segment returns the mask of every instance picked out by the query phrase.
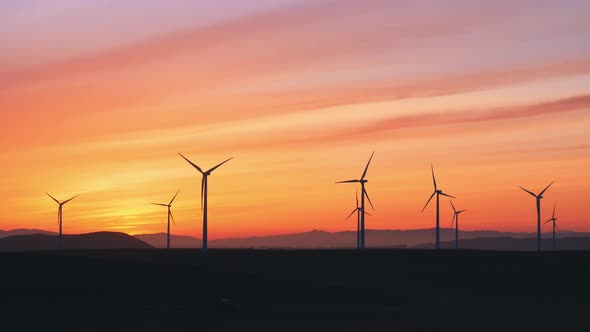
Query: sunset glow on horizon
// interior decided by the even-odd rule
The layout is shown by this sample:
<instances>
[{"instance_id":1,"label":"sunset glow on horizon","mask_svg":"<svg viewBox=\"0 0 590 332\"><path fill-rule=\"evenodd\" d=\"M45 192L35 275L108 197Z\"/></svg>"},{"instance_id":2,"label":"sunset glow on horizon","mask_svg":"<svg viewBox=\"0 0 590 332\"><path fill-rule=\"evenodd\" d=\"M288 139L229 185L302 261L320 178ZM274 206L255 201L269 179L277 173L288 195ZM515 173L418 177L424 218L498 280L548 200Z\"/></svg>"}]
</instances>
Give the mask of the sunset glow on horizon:
<instances>
[{"instance_id":1,"label":"sunset glow on horizon","mask_svg":"<svg viewBox=\"0 0 590 332\"><path fill-rule=\"evenodd\" d=\"M517 186L537 192L556 180L543 199L542 221L549 219L555 201L561 230L590 231L586 193L590 191L590 19L590 1L352 1L262 0L239 2L226 0L197 1L11 0L0 3L2 50L0 54L0 131L2 175L0 179L0 229L31 228L57 231L57 206L44 192L61 200L81 194L64 208L64 234L119 230L131 234L166 232L166 210L149 203L167 203L180 188L173 210L176 221L171 233L201 237L200 174L176 154L181 152L205 170L233 156L209 178L209 239L292 233L319 229L329 231L356 230L355 222L343 220L354 209L356 185L334 183L360 177L371 152L376 153L368 173L368 192L376 208L367 219L367 229L409 229L434 227L434 206L420 212L432 191L431 162L441 189L457 198L453 204L468 211L461 215L461 230L536 231L535 202ZM452 211L447 199L441 201L441 227L451 227Z\"/></svg>"}]
</instances>

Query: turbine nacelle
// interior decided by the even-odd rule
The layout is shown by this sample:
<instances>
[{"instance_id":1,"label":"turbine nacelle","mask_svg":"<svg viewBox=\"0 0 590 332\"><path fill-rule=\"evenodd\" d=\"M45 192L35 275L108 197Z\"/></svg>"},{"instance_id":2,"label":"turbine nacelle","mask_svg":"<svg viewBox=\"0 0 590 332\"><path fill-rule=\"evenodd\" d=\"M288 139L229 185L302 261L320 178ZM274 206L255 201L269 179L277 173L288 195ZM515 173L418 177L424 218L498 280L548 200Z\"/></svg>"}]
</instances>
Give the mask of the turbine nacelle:
<instances>
[{"instance_id":1,"label":"turbine nacelle","mask_svg":"<svg viewBox=\"0 0 590 332\"><path fill-rule=\"evenodd\" d=\"M201 188L201 209L203 210L205 195L206 197L206 189L207 179L212 173L214 171L221 166L229 161L233 159L233 157L230 158L222 162L217 165L206 171L204 171L196 164L191 161L183 155L180 153L178 153L181 157L196 169L203 175L202 179Z\"/></svg>"},{"instance_id":2,"label":"turbine nacelle","mask_svg":"<svg viewBox=\"0 0 590 332\"><path fill-rule=\"evenodd\" d=\"M77 195L73 197L62 202L61 202L52 196L48 193L46 191L46 195L48 196L58 204L60 208L64 205L76 198L80 196L78 195Z\"/></svg>"},{"instance_id":3,"label":"turbine nacelle","mask_svg":"<svg viewBox=\"0 0 590 332\"><path fill-rule=\"evenodd\" d=\"M204 171L196 164L191 161L183 155L180 153L178 153L181 157L196 169L204 176L210 176L214 170L215 170L224 164L233 159L233 157L226 160L222 162L208 170Z\"/></svg>"},{"instance_id":4,"label":"turbine nacelle","mask_svg":"<svg viewBox=\"0 0 590 332\"><path fill-rule=\"evenodd\" d=\"M457 197L444 193L442 190L438 189L436 179L435 177L433 165L431 163L431 171L434 189L434 190L432 194L423 208L422 212L424 211L434 196L437 196L437 200L440 195L455 199Z\"/></svg>"},{"instance_id":5,"label":"turbine nacelle","mask_svg":"<svg viewBox=\"0 0 590 332\"><path fill-rule=\"evenodd\" d=\"M538 194L533 193L533 192L522 187L520 187L522 190L539 200L541 200L543 197L543 195L555 181L553 181Z\"/></svg>"},{"instance_id":6,"label":"turbine nacelle","mask_svg":"<svg viewBox=\"0 0 590 332\"><path fill-rule=\"evenodd\" d=\"M365 184L363 183L368 183L368 180L364 179L361 180L355 179L351 180L348 180L335 182L338 184L345 183L360 183Z\"/></svg>"}]
</instances>

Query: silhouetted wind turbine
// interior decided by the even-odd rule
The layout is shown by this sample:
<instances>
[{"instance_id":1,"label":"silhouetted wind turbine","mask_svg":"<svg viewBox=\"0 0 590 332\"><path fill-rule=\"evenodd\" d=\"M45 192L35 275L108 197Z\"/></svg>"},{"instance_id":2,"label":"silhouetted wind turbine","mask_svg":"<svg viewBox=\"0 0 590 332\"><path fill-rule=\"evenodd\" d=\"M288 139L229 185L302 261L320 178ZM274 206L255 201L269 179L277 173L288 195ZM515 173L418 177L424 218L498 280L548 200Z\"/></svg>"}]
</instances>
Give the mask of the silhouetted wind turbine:
<instances>
[{"instance_id":1,"label":"silhouetted wind turbine","mask_svg":"<svg viewBox=\"0 0 590 332\"><path fill-rule=\"evenodd\" d=\"M555 217L556 207L556 203L555 203L552 215L552 218L551 218L545 222L545 224L551 222L552 222L553 229L552 227L553 233L552 241L553 249L554 251L556 248L556 229L559 230L558 226L557 225L557 218Z\"/></svg>"},{"instance_id":2,"label":"silhouetted wind turbine","mask_svg":"<svg viewBox=\"0 0 590 332\"><path fill-rule=\"evenodd\" d=\"M460 248L459 247L459 215L463 212L468 211L466 210L461 210L457 211L451 200L448 201L450 202L454 212L453 220L452 221L451 228L453 227L453 223L455 223L455 238L456 249Z\"/></svg>"},{"instance_id":3,"label":"silhouetted wind turbine","mask_svg":"<svg viewBox=\"0 0 590 332\"><path fill-rule=\"evenodd\" d=\"M168 204L154 203L151 205L155 205L167 207L168 212L167 219L167 249L170 249L170 224L171 218L174 225L175 223L174 218L172 213L171 210L172 204L177 196L180 190L174 195L174 196Z\"/></svg>"},{"instance_id":4,"label":"silhouetted wind turbine","mask_svg":"<svg viewBox=\"0 0 590 332\"><path fill-rule=\"evenodd\" d=\"M370 164L374 154L373 152L360 179L351 180L336 182L337 183L360 183L362 191L361 196L361 209L363 213L360 213L360 242L359 249L364 249L365 247L365 196L373 209L375 209L371 201L365 188L365 184L369 181L365 179Z\"/></svg>"},{"instance_id":5,"label":"silhouetted wind turbine","mask_svg":"<svg viewBox=\"0 0 590 332\"><path fill-rule=\"evenodd\" d=\"M544 192L556 181L553 181L542 191L537 195L536 195L532 192L522 187L520 187L521 189L536 198L537 216L537 252L540 253L541 249L541 198L542 200Z\"/></svg>"},{"instance_id":6,"label":"silhouetted wind turbine","mask_svg":"<svg viewBox=\"0 0 590 332\"><path fill-rule=\"evenodd\" d=\"M206 171L203 171L201 168L181 154L178 154L202 174L201 200L201 207L203 214L203 240L202 238L203 246L203 252L207 252L207 217L208 199L207 195L208 189L208 177L211 173L222 165L234 158L233 157L226 160Z\"/></svg>"},{"instance_id":7,"label":"silhouetted wind turbine","mask_svg":"<svg viewBox=\"0 0 590 332\"><path fill-rule=\"evenodd\" d=\"M434 191L425 205L422 211L423 212L430 202L435 195L436 195L436 249L440 249L440 234L439 203L439 199L440 195L452 198L456 198L452 196L444 193L443 192L443 191L438 189L437 187L437 183L435 177L432 163L431 165L431 169L434 187Z\"/></svg>"},{"instance_id":8,"label":"silhouetted wind turbine","mask_svg":"<svg viewBox=\"0 0 590 332\"><path fill-rule=\"evenodd\" d=\"M358 192L357 190L356 197L356 209L354 209L351 213L345 220L346 222L356 211L357 213L357 234L356 232L357 238L357 249L361 248L360 247L360 233L361 215L362 211L360 206L359 205ZM368 212L363 212L366 214L370 216L371 216Z\"/></svg>"},{"instance_id":9,"label":"silhouetted wind turbine","mask_svg":"<svg viewBox=\"0 0 590 332\"><path fill-rule=\"evenodd\" d=\"M45 193L58 204L58 223L59 227L58 242L58 249L63 249L62 234L63 214L63 206L67 203L79 196L80 195L77 195L69 199L62 202L59 201L48 193Z\"/></svg>"}]
</instances>

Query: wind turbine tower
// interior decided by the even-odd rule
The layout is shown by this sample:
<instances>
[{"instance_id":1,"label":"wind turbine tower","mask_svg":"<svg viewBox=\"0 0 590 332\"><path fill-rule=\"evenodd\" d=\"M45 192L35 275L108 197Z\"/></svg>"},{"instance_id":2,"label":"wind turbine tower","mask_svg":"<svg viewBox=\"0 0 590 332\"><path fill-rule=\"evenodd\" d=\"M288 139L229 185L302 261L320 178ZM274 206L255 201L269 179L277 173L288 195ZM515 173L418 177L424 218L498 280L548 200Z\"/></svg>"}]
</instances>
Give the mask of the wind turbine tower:
<instances>
[{"instance_id":1,"label":"wind turbine tower","mask_svg":"<svg viewBox=\"0 0 590 332\"><path fill-rule=\"evenodd\" d=\"M199 166L192 162L183 155L179 153L179 155L195 168L202 174L201 193L201 209L203 213L203 237L202 241L203 245L202 251L207 253L207 237L208 199L208 178L211 174L211 173L224 164L233 159L233 157L226 160L206 171L203 171Z\"/></svg>"},{"instance_id":2,"label":"wind turbine tower","mask_svg":"<svg viewBox=\"0 0 590 332\"><path fill-rule=\"evenodd\" d=\"M357 215L357 230L356 235L357 245L357 249L360 249L360 232L361 226L360 228L361 222L361 216L362 210L360 206L359 205L358 191L357 190L356 197L356 207L351 213L345 220L346 222L356 211ZM368 212L363 212L367 215L371 216Z\"/></svg>"},{"instance_id":3,"label":"wind turbine tower","mask_svg":"<svg viewBox=\"0 0 590 332\"><path fill-rule=\"evenodd\" d=\"M459 249L459 215L468 210L461 210L457 211L454 205L451 200L448 201L450 202L454 213L453 219L452 221L451 228L453 227L453 223L455 223L455 249Z\"/></svg>"},{"instance_id":4,"label":"wind turbine tower","mask_svg":"<svg viewBox=\"0 0 590 332\"><path fill-rule=\"evenodd\" d=\"M537 195L530 191L522 187L520 187L521 189L536 198L537 220L537 252L540 253L541 251L541 200L543 197L543 195L546 191L555 181L553 181L544 189Z\"/></svg>"},{"instance_id":5,"label":"wind turbine tower","mask_svg":"<svg viewBox=\"0 0 590 332\"><path fill-rule=\"evenodd\" d=\"M48 196L58 204L58 223L59 227L58 242L58 249L61 250L63 249L62 224L63 224L63 206L72 200L79 196L80 195L77 195L69 199L62 202L59 201L48 193L46 193Z\"/></svg>"},{"instance_id":6,"label":"wind turbine tower","mask_svg":"<svg viewBox=\"0 0 590 332\"><path fill-rule=\"evenodd\" d=\"M437 250L440 249L440 217L439 219L440 213L440 208L439 199L441 195L446 197L455 198L453 196L443 193L443 191L438 189L433 167L431 163L431 168L432 176L434 187L434 191L423 208L422 213L424 211L434 196L436 196L436 236L436 241L435 245Z\"/></svg>"},{"instance_id":7,"label":"wind turbine tower","mask_svg":"<svg viewBox=\"0 0 590 332\"><path fill-rule=\"evenodd\" d=\"M370 158L360 179L349 180L345 181L335 182L338 183L361 183L361 205L360 207L362 211L360 214L360 244L359 249L364 251L365 247L365 197L373 209L375 209L371 201L365 188L365 184L369 181L365 179L369 166L374 155L374 151Z\"/></svg>"},{"instance_id":8,"label":"wind turbine tower","mask_svg":"<svg viewBox=\"0 0 590 332\"><path fill-rule=\"evenodd\" d=\"M152 203L152 205L162 206L167 207L168 212L167 217L167 249L170 249L170 233L171 235L170 228L170 223L171 219L174 224L175 224L174 218L172 213L171 210L172 204L177 196L180 190L174 195L174 196L168 204L156 203Z\"/></svg>"},{"instance_id":9,"label":"wind turbine tower","mask_svg":"<svg viewBox=\"0 0 590 332\"><path fill-rule=\"evenodd\" d=\"M555 217L556 207L556 203L555 203L552 215L552 218L551 218L545 222L545 224L551 222L552 222L552 244L553 250L556 250L556 230L559 231L559 229L557 225L557 218Z\"/></svg>"}]
</instances>

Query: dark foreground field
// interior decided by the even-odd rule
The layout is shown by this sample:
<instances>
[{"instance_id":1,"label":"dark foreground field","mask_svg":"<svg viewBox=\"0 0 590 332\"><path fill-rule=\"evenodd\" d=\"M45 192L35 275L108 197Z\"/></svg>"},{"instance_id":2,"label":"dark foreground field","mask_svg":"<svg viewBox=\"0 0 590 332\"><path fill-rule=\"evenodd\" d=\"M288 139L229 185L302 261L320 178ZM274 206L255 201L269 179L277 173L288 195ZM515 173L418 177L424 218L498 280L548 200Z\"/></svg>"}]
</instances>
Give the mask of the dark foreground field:
<instances>
[{"instance_id":1,"label":"dark foreground field","mask_svg":"<svg viewBox=\"0 0 590 332\"><path fill-rule=\"evenodd\" d=\"M400 250L356 252L352 251L280 251L214 250L205 255L193 250L131 250L127 251L79 251L0 254L0 331L260 331L408 331L431 330L466 331L499 330L551 330L555 331L590 330L590 253L574 252L545 253L541 256L531 253L460 251L408 251ZM233 305L219 305L222 298L231 298Z\"/></svg>"}]
</instances>

